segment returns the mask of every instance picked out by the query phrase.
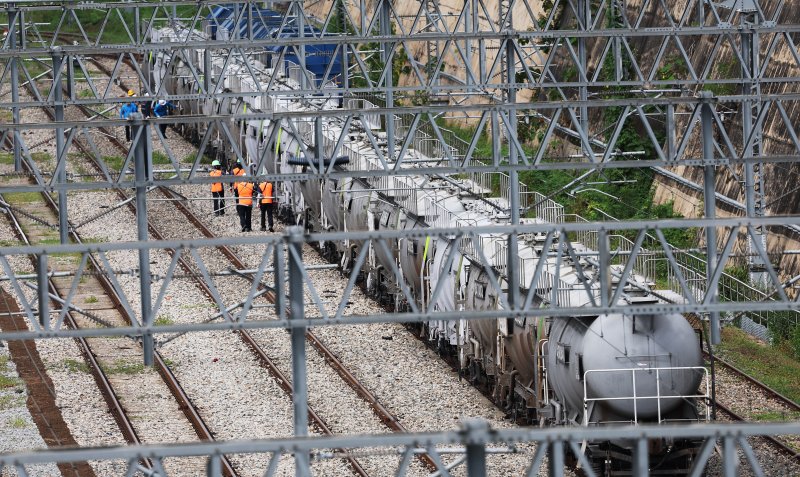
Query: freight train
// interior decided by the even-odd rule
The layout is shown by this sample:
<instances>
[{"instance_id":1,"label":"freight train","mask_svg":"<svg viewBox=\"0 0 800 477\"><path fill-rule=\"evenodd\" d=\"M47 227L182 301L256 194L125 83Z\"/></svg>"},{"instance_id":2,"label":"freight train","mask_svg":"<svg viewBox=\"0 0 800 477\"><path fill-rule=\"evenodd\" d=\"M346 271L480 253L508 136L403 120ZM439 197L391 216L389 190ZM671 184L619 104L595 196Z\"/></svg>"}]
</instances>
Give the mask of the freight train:
<instances>
[{"instance_id":1,"label":"freight train","mask_svg":"<svg viewBox=\"0 0 800 477\"><path fill-rule=\"evenodd\" d=\"M455 356L465 376L488 387L493 399L516 417L533 424L594 426L627 423L667 423L708 421L708 382L696 333L681 315L593 314L588 307L585 316L516 319L431 321L424 326L424 337ZM331 115L323 124L306 121L248 121L230 118L228 128L252 164L265 154L264 173L296 173L321 162L315 155L322 151L322 162L335 168L359 171L382 168L388 144L381 117L370 115L365 100L336 93L298 98L278 91L298 89L310 77L321 84L337 82L343 63L325 44L313 50L315 70L303 73L295 62L275 49L251 56L249 69L236 55L212 51L210 62L218 91L253 92L270 85L274 94L180 104L180 114L231 114L264 111L314 111L344 108L361 110L360 118L350 121ZM398 175L279 183L276 189L283 219L315 231L360 231L474 227L509 223L509 196L492 196L491 183L474 175L426 175L423 165L443 159L417 141L407 150ZM413 305L445 311L498 309L504 307L507 284L507 235L486 233L472 240L454 237L401 238L382 248L355 241L321 244L325 254L348 274L365 246L365 262L358 272L366 290L388 307L404 311ZM647 279L636 274L621 284L619 265L601 271L585 243L579 257L564 253L558 236L533 235L520 237L518 263L521 284L529 283L539 261L544 261L531 306L582 307L599 298L598 274L607 273L615 287L622 287L621 302L632 304L657 303ZM156 55L147 64L152 90L174 95L198 92L197 77L184 58ZM685 473L699 449L698 441L652 441L649 450L652 473ZM581 449L596 470L605 475L628 474L633 451L629 442L584 442ZM222 8L207 20L204 31L173 27L152 30L152 42L176 42L194 38L229 38L236 26ZM214 153L224 162L234 156L230 142L221 136ZM189 138L203 137L205 125L187 122L180 131ZM193 67L203 76L204 52L198 50ZM336 158L330 157L343 130L346 138ZM259 10L259 22L272 14ZM434 303L430 303L438 286L442 288ZM266 27L259 34L276 35ZM279 34L293 34L285 27ZM227 60L226 74L219 76Z\"/></svg>"}]
</instances>

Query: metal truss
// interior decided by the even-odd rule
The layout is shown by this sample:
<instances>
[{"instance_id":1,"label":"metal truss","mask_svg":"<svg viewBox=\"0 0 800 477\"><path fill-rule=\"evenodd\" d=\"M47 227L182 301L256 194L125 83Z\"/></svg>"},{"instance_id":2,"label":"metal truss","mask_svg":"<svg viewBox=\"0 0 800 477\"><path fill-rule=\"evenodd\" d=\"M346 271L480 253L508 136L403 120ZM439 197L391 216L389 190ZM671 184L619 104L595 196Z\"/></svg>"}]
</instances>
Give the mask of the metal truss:
<instances>
[{"instance_id":1,"label":"metal truss","mask_svg":"<svg viewBox=\"0 0 800 477\"><path fill-rule=\"evenodd\" d=\"M442 229L306 234L296 230L282 237L236 237L162 242L158 241L15 247L4 247L0 259L0 265L24 312L32 324L34 330L2 333L0 339L17 339L117 335L137 337L159 335L158 342L171 339L175 334L193 331L263 328L295 328L383 322L423 322L435 320L516 319L521 321L543 315L567 317L608 313L637 314L688 313L750 313L800 309L800 301L787 295L788 289L797 279L781 281L772 267L768 273L774 293L757 302L748 297L719 302L715 301L716 292L735 242L740 234L753 236L756 227L786 224L786 218L740 219L712 219L591 223L531 224L513 226L465 227L457 231ZM349 269L351 278L340 300L321 301L300 255L283 251L298 241L315 244L326 241L363 242L361 250L390 247L400 239L442 238L460 244L450 252L449 261L458 253L466 254L474 266L489 270L489 289L498 295L503 306L495 310L442 311L430 306L421 308L408 289L403 289L408 303L408 311L390 314L356 315L345 311L360 272L365 270L365 253L360 254ZM147 256L156 252L174 252L171 265L163 274L147 273L153 281L143 279L144 288L156 294L149 307L130 302L123 291L116 287L124 307L136 321L132 327L103 327L79 330L66 329L62 316L76 305L70 296L61 301L61 319L43 318L37 305L26 298L24 291L30 287L38 289L37 280L18 278L9 263L12 256L80 255L82 262L94 255L103 273L113 278L117 273L108 265L108 254L120 250L137 250ZM177 260L181 257L201 273L213 291L218 265L203 261L201 250L223 245L263 248L263 259L252 273L259 278L248 292L232 301L226 301L217 293L216 306L191 324L152 326L144 317L157 316L165 293L173 282ZM521 259L508 261L506 257L483 249L484 238L491 236L516 236L525 241L534 236L543 237L547 259L571 257L586 264L575 285L553 281L553 269L540 260L537 265ZM699 277L688 267L697 255L670 247L664 236L665 231L691 227L698 228L715 227L724 241L724 247L709 275ZM265 312L257 304L264 301L265 289L278 294L276 303L287 304L293 276L299 278L300 287L312 297L304 313L290 318L280 305ZM643 303L625 300L622 286L612 286L611 281L594 273L595 266L604 262L618 266L612 273L614 281L653 293L663 301ZM657 264L665 264L674 288L674 294L660 296L652 285L635 281L634 275L648 275ZM508 279L514 267L525 292L513 306L508 297ZM72 288L82 279L79 272L72 277ZM437 288L427 302L434 303L441 290ZM635 240L625 243L624 234L635 235ZM580 237L582 245L578 248L570 237ZM800 225L800 219L790 219L789 224ZM595 250L586 250L586 244L598 246ZM46 283L47 275L37 278ZM283 258L288 253L288 264Z\"/></svg>"},{"instance_id":2,"label":"metal truss","mask_svg":"<svg viewBox=\"0 0 800 477\"><path fill-rule=\"evenodd\" d=\"M483 420L466 421L461 430L439 433L322 437L240 442L225 442L58 450L0 455L0 471L5 467L21 472L37 463L124 460L127 464L127 476L144 471L155 471L160 477L171 475L164 469L163 460L169 458L177 459L198 456L208 456L207 473L209 477L223 476L221 462L224 455L243 454L263 454L269 457L263 476L274 476L282 458L303 454L314 462L352 455L395 455L401 457L397 468L387 470L398 476L407 475L409 465L415 454L426 453L432 457L439 475L446 476L461 466L469 477L487 476L487 454L516 453L516 444L535 443L536 449L525 472L526 476L540 475L542 468L551 476L563 475L565 468L564 452L569 450L579 457L583 472L588 476L596 475L580 449L581 442L609 439L631 440L637 444L631 475L642 477L650 475L648 460L648 439L692 439L703 443L689 475L701 475L718 441L722 455L722 469L725 475L736 475L744 469L751 469L754 475L763 476L764 472L757 460L750 439L762 435L788 435L800 433L800 423L750 425L744 424L697 426L646 426L607 428L533 429L493 429ZM152 470L140 466L144 456L150 459ZM736 454L739 450L743 455L742 461ZM312 468L306 475L316 475ZM341 449L332 454L328 449ZM442 459L449 454L450 460Z\"/></svg>"},{"instance_id":3,"label":"metal truss","mask_svg":"<svg viewBox=\"0 0 800 477\"><path fill-rule=\"evenodd\" d=\"M147 213L137 215L140 242L0 248L0 269L33 329L0 334L0 340L120 335L142 340L146 363L157 346L189 331L279 327L292 330L296 438L291 440L78 450L0 455L0 465L22 470L30 464L49 461L125 459L133 476L143 454L157 466L166 457L209 455L208 475L220 475L222 453L271 453L266 475L273 475L281 456L294 452L300 472L307 471L309 457L326 458L325 449L385 448L401 455L400 476L414 453L433 455L442 476L449 473L436 446L460 444L468 475L484 475L488 444L539 443L527 473L535 475L547 455L552 476L562 474L564 450L584 440L628 438L638 441L634 475L647 475L647 437L689 437L704 441L695 466L700 473L719 438L726 474L734 475L737 445L757 475L762 475L746 437L758 434L799 434L798 425L497 430L471 422L461 432L305 439L304 333L307 327L366 323L507 318L521 324L538 316L566 317L610 313L637 314L689 313L709 316L713 343L719 341L719 321L742 314L800 311L794 287L800 278L782 276L767 254L765 230L800 226L800 218L771 216L764 178L766 167L795 163L800 151L797 117L800 25L787 23L786 2L745 0L729 2L646 0L634 7L618 0L556 0L547 12L532 0L503 0L493 9L483 0L465 0L454 8L424 0L407 13L403 1L328 0L322 18L313 17L303 1L273 2L283 11L273 38L257 38L259 1L228 1L237 20L248 19L244 33L235 28L224 42L207 38L206 30L220 25L206 19L217 3L204 0L161 2L65 2L27 0L5 4L8 28L0 49L0 109L12 112L0 125L0 144L10 144L15 174L30 176L32 184L0 184L0 192L58 192L62 244L78 225L67 222L67 191L135 188L137 209L146 212L149 188L211 183L205 163L215 147L256 167L257 179L288 183L355 178L377 191L395 190L404 177L444 178L463 174L476 184L487 176L501 184L507 221L491 226L442 227L442 216L384 193L382 199L404 209L431 227L396 231L306 233L292 228L286 235L147 242ZM573 184L606 169L700 167L705 211L702 219L581 223L552 213L553 202L520 184L520 171L576 170L583 173ZM368 250L390 250L400 241L434 238L453 244L445 262L452 263L458 253L483 271L502 305L493 310L444 311L431 305L443 290L437 286L422 304L401 284L402 310L392 314L354 315L346 307L360 274L369 268ZM82 312L71 293L55 300L61 309L48 311L45 266L33 276L16 273L12 258L32 255L61 277L53 255L75 254L108 277L134 324L128 327L65 328L63 318L68 311ZM361 243L360 251L346 267L351 279L337 302L321 301L299 252L301 243ZM209 285L216 305L193 324L154 326L168 286L175 283L178 258L185 260ZM299 147L310 159L302 171L264 173L263 165L276 159L270 136L259 155L248 154L234 126L254 122L278 124L302 140ZM229 271L203 260L201 250L219 245L256 247L264 251L252 288L227 301L216 290L215 281ZM122 97L120 85L183 104L228 102L247 105L238 110L121 122L108 109L137 99ZM77 180L65 172L75 153L105 162L96 142L119 126L131 126L136 133L119 172L109 170ZM736 241L745 236L763 289L758 293L719 297ZM329 67L316 82L304 67L305 48L333 44L333 56L347 57L348 74L336 78ZM165 124L196 126L198 143L193 158L176 157L156 125ZM741 217L717 219L715 182L733 177L741 184ZM165 76L153 77L145 66L156 59L186 65L183 79L197 87L180 95L166 89ZM704 229L706 246L698 250L678 250L666 241L667 230ZM272 60L295 54L301 63L293 78L261 63L265 47L279 47ZM22 132L42 129L54 138L57 152L42 162ZM107 256L122 249L139 252L137 272L112 270ZM138 275L141 298L137 304L127 298L116 277L125 272ZM21 110L44 107L53 111L55 121L43 124L22 123ZM562 283L548 265L569 258L575 265L575 283ZM635 130L648 151L625 151L623 131ZM170 251L171 265L155 274L150 268L150 255ZM93 59L102 55L112 65L108 80L95 77ZM657 266L667 272L669 290L658 290L649 280ZM170 41L151 42L153 31L170 25L176 32ZM520 248L541 245L543 260L520 259ZM280 34L291 26L315 25L315 32L291 37ZM659 300L645 303L631 300L624 289L642 291ZM470 129L464 138L449 129L448 121L468 122ZM254 83L250 90L226 91L229 79ZM65 120L77 110L94 110L92 121ZM169 163L153 170L153 150L162 149ZM48 12L57 19L45 32L35 18ZM347 168L324 159L348 155ZM489 154L477 152L482 139L492 145ZM87 22L97 11L104 15L99 24ZM537 134L521 139L522 124ZM363 134L357 141L350 136L357 126ZM83 272L72 274L74 290ZM337 99L342 108L325 106Z\"/></svg>"}]
</instances>

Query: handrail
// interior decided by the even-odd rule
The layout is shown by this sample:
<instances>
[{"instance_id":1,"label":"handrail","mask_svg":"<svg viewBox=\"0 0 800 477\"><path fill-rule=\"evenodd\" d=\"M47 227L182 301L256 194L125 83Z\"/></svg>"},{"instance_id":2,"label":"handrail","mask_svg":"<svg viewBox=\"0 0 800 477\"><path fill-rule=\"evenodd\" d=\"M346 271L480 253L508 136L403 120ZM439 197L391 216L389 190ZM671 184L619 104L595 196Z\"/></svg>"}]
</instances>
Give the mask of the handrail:
<instances>
[{"instance_id":1,"label":"handrail","mask_svg":"<svg viewBox=\"0 0 800 477\"><path fill-rule=\"evenodd\" d=\"M628 400L633 400L634 423L639 425L638 412L638 400L657 400L657 416L659 425L666 420L662 419L661 406L662 399L679 399L702 398L708 403L711 399L708 369L702 366L690 366L688 367L661 367L605 369L591 370L584 372L583 378L584 398L584 425L588 425L588 407L590 402ZM632 385L633 396L598 397L592 398L588 397L588 380L590 374L604 374L607 373L630 373ZM661 378L660 373L664 371L700 371L705 381L705 394L667 395L661 395ZM654 370L656 375L656 395L637 395L636 386L636 372L643 372L652 373ZM710 406L706 406L706 421L710 421Z\"/></svg>"}]
</instances>

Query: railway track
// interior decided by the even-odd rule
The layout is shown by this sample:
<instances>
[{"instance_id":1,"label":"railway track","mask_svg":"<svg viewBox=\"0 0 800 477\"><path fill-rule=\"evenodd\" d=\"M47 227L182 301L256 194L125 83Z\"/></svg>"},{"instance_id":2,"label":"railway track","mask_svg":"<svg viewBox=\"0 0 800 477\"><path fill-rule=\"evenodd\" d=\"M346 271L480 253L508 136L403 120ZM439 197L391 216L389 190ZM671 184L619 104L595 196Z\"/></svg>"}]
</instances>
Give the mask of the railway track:
<instances>
[{"instance_id":1,"label":"railway track","mask_svg":"<svg viewBox=\"0 0 800 477\"><path fill-rule=\"evenodd\" d=\"M27 387L27 408L45 443L50 447L76 446L77 444L56 403L56 392L34 340L19 340L7 342L9 353L19 375ZM28 326L14 298L0 287L0 329L5 332L28 330ZM72 477L97 475L87 461L72 463L62 463L57 466L63 476Z\"/></svg>"},{"instance_id":2,"label":"railway track","mask_svg":"<svg viewBox=\"0 0 800 477\"><path fill-rule=\"evenodd\" d=\"M126 441L131 444L138 444L142 443L126 410L135 399L123 404L119 398L111 381L103 369L114 369L115 363L102 363L86 339L78 338L82 353ZM215 441L213 434L167 364L159 353L155 353L155 369L177 403L177 407L187 419L198 439L206 441ZM112 312L117 326L129 326L132 321L101 265L93 256L88 255L87 262L93 272L84 276L89 283L87 296L106 296L111 308L94 310ZM42 194L46 208L37 210L37 213L27 213L23 219L41 226L41 217L49 217L51 223L58 223L57 214L58 206L50 195ZM25 228L9 207L9 217L19 239L25 243L29 243ZM223 456L221 462L223 473L227 476L234 476L238 475L227 457ZM50 278L51 294L61 296L59 278ZM81 326L80 322L71 311L66 316L68 325L76 329ZM75 141L76 147L87 157L92 157L91 151L80 141ZM82 238L74 228L70 227L70 235L73 242L82 244ZM140 358L140 351L128 353L127 359L136 360ZM49 108L42 108L52 121L56 117ZM145 459L142 463L146 469L153 469L153 463ZM29 165L25 164L29 177L33 178L34 174L28 169ZM115 344L110 344L111 349L115 349ZM84 285L78 285L79 291Z\"/></svg>"},{"instance_id":3,"label":"railway track","mask_svg":"<svg viewBox=\"0 0 800 477\"><path fill-rule=\"evenodd\" d=\"M103 338L79 338L78 342L87 364L106 402L126 441L131 444L143 443L134 421L144 421L153 403L140 399L141 395L133 395L132 380L136 380L135 386L147 387L151 392L162 395L172 395L175 401L174 414L183 414L200 440L214 440L198 412L161 356L156 355L156 366L158 377L140 372L136 364L140 359L140 351L129 345L129 341ZM80 307L81 313L75 308L65 314L66 325L74 329L106 325L125 326L130 324L130 317L126 315L124 307L105 276L101 264L93 257L87 255L86 262L95 273L84 275L81 282L72 284L72 277L50 278L48 286L51 299L62 304L68 294L73 295L75 300L85 297ZM19 240L28 245L40 242L46 236L36 231L43 229L30 219L20 218L12 211L8 209L7 216ZM42 201L30 204L40 217L55 218L56 204L44 193ZM83 259L79 266L74 260L59 260L59 269L79 276ZM157 418L162 428L181 429L181 424L171 423L165 415ZM141 465L148 470L157 469L160 464L143 458ZM223 462L227 476L237 475L231 466ZM82 243L80 235L73 231L72 240L76 243ZM100 314L103 318L100 324L97 318ZM158 390L162 386L166 386L165 392Z\"/></svg>"},{"instance_id":4,"label":"railway track","mask_svg":"<svg viewBox=\"0 0 800 477\"><path fill-rule=\"evenodd\" d=\"M747 374L730 363L714 356L718 376L721 368L731 374L733 378L739 380L749 386L755 388L760 395L773 402L771 407L789 411L793 413L800 413L800 405L753 377ZM717 391L717 398L715 403L718 409L722 411L733 421L745 422L752 420L747 417L747 409L740 409L742 403L736 400L742 398L735 392L729 397L718 386ZM785 440L781 438L770 436L763 436L764 440L776 448L783 454L797 463L800 463L800 452L798 448L800 444L796 437L792 440ZM709 355L704 350L704 356L709 359ZM725 399L720 399L720 394L726 395ZM762 399L761 405L765 404Z\"/></svg>"},{"instance_id":5,"label":"railway track","mask_svg":"<svg viewBox=\"0 0 800 477\"><path fill-rule=\"evenodd\" d=\"M360 398L365 401L384 425L393 432L409 432L398 417L394 415L380 403L376 396L348 370L334 353L312 332L308 330L306 337L308 343L324 357L325 361ZM287 378L250 333L245 330L235 332L254 354L265 369L267 369L290 397L293 392L291 380ZM216 238L215 234L204 224L202 220L179 201L183 198L170 189L158 188L163 197L170 200L191 224L206 238ZM213 302L213 293L201 277L184 259L179 258L178 262L185 271L194 277L197 287ZM248 268L230 247L221 246L217 249L233 267L240 271ZM309 417L314 426L327 436L333 433L329 425L309 406ZM274 291L266 289L265 285L259 284L258 289L271 305L277 303ZM437 463L427 454L419 454L419 460L432 472L437 469ZM367 472L355 458L349 456L348 460L356 475L367 476ZM157 239L162 240L167 238L150 220L150 231ZM109 134L109 140L123 153L127 154L128 148ZM111 72L100 63L93 60L93 65L110 76ZM242 274L241 277L248 281L248 286L252 286L255 277L251 274ZM121 200L129 199L121 190L117 192ZM125 91L130 88L121 82L119 87ZM135 206L129 202L129 209L135 213ZM94 164L95 168L100 171L99 165Z\"/></svg>"},{"instance_id":6,"label":"railway track","mask_svg":"<svg viewBox=\"0 0 800 477\"><path fill-rule=\"evenodd\" d=\"M251 351L256 359L271 375L287 395L291 398L293 391L291 381L278 367L252 336L246 331L235 332ZM208 299L213 301L213 294L209 287L202 278L184 258L178 257L178 263L192 278L196 286ZM331 427L322 419L316 411L309 406L308 411L311 424L323 434L332 435ZM355 474L362 477L369 477L368 473L354 456L345 457ZM127 154L128 150L127 146L122 143L109 131L101 128L107 140L122 153ZM85 150L80 142L76 141L78 146L98 174L102 174L102 168L96 161L90 151ZM211 433L200 417L199 413L195 409L194 415L197 426L203 432L205 440L213 440ZM150 220L148 224L149 233L157 240L165 240L165 236L161 229ZM91 60L92 64L102 71L110 76L110 72L98 61ZM223 252L230 260L236 260L235 255L226 247L222 247ZM120 201L126 201L130 198L122 191L117 189L116 194ZM387 420L396 424L395 430L403 429L394 417L388 416ZM132 214L136 215L136 207L131 201L126 204ZM233 476L233 468L226 458L226 472ZM90 113L84 108L80 108L87 117ZM171 250L167 252L174 255L177 251ZM120 88L127 89L126 85L120 84ZM375 405L380 408L380 403Z\"/></svg>"}]
</instances>

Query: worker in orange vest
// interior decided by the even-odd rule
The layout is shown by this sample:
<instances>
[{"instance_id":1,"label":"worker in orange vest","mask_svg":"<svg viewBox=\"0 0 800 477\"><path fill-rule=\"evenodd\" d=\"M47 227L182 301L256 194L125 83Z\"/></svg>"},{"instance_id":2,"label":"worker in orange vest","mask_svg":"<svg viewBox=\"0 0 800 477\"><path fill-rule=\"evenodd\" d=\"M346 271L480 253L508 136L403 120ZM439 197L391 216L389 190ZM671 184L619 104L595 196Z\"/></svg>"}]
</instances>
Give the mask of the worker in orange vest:
<instances>
[{"instance_id":1,"label":"worker in orange vest","mask_svg":"<svg viewBox=\"0 0 800 477\"><path fill-rule=\"evenodd\" d=\"M211 189L213 200L214 215L217 216L225 215L224 208L224 188L222 182L215 182L211 184ZM212 177L221 177L223 174L220 161L215 159L212 163L213 168L209 174Z\"/></svg>"},{"instance_id":2,"label":"worker in orange vest","mask_svg":"<svg viewBox=\"0 0 800 477\"><path fill-rule=\"evenodd\" d=\"M254 184L250 182L243 181L234 183L238 195L237 202L237 212L240 218L241 232L247 232L252 231L251 227ZM247 176L244 172L241 176Z\"/></svg>"},{"instance_id":3,"label":"worker in orange vest","mask_svg":"<svg viewBox=\"0 0 800 477\"><path fill-rule=\"evenodd\" d=\"M270 182L263 182L259 184L260 198L261 196L260 205L261 231L266 231L265 222L265 212L268 218L269 231L274 233L273 224L273 209L274 203L273 184Z\"/></svg>"},{"instance_id":4,"label":"worker in orange vest","mask_svg":"<svg viewBox=\"0 0 800 477\"><path fill-rule=\"evenodd\" d=\"M232 168L231 173L235 176L240 176L245 174L245 170L241 163L241 159L237 159L234 167ZM237 183L233 182L235 183L231 183L231 189L233 192L235 197L238 197L238 192L236 186Z\"/></svg>"}]
</instances>

